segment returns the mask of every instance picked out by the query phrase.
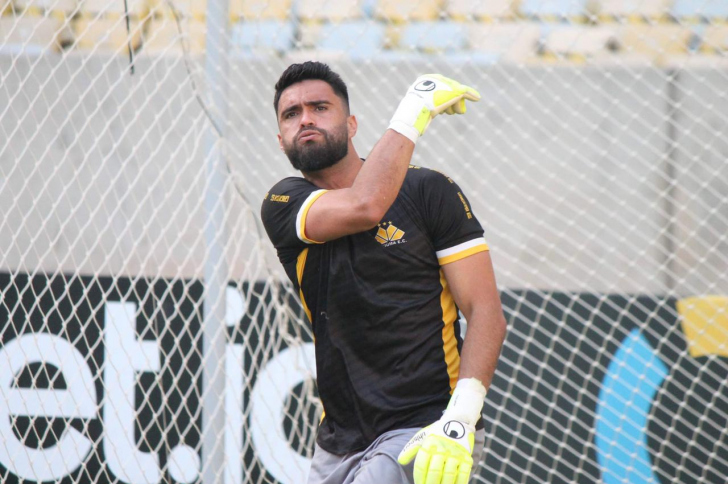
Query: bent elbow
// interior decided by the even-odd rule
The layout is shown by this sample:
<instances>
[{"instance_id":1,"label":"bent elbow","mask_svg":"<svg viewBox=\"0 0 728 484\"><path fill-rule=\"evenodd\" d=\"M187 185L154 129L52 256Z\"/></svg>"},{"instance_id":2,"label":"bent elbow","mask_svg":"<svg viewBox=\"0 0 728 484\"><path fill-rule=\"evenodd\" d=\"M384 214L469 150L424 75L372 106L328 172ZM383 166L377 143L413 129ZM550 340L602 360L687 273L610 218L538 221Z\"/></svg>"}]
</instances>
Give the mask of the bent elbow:
<instances>
[{"instance_id":1,"label":"bent elbow","mask_svg":"<svg viewBox=\"0 0 728 484\"><path fill-rule=\"evenodd\" d=\"M361 199L355 208L355 212L364 230L368 230L375 227L382 220L390 205L386 205L379 200L377 200L373 197L369 196Z\"/></svg>"}]
</instances>

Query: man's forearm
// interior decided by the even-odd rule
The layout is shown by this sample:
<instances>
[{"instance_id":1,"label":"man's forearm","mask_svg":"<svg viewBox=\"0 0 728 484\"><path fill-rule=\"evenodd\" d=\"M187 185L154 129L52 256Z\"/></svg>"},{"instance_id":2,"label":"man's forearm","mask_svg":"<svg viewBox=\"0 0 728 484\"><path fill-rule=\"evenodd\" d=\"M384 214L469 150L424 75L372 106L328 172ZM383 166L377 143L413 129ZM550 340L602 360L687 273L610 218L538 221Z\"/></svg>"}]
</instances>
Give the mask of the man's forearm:
<instances>
[{"instance_id":1,"label":"man's forearm","mask_svg":"<svg viewBox=\"0 0 728 484\"><path fill-rule=\"evenodd\" d=\"M340 185L312 182L318 186L329 191L318 197L307 212L306 233L310 240L324 242L371 229L379 223L396 198L406 176L416 141L424 132L433 117L441 112L465 113L465 100L477 101L479 97L478 91L438 75L426 75L421 77L411 86L392 117L389 127L372 151L363 166L358 166L353 179L349 178L339 180ZM310 180L317 178L313 172L306 176ZM348 166L359 161L354 158Z\"/></svg>"},{"instance_id":2,"label":"man's forearm","mask_svg":"<svg viewBox=\"0 0 728 484\"><path fill-rule=\"evenodd\" d=\"M410 87L393 115L388 129L374 148L352 186L354 196L361 200L366 200L366 206L371 209L373 214L383 216L396 197L406 174L417 139L423 134L434 117L443 112L463 114L466 109L465 100L476 101L480 99L479 92L458 82L436 74L420 76Z\"/></svg>"},{"instance_id":3,"label":"man's forearm","mask_svg":"<svg viewBox=\"0 0 728 484\"><path fill-rule=\"evenodd\" d=\"M497 364L506 332L506 322L500 308L487 308L477 311L473 311L467 318L467 330L462 352L459 379L474 378L480 380L486 389L490 386Z\"/></svg>"},{"instance_id":4,"label":"man's forearm","mask_svg":"<svg viewBox=\"0 0 728 484\"><path fill-rule=\"evenodd\" d=\"M415 144L406 137L392 130L387 130L375 146L357 176L351 188L352 196L365 201L364 204L372 215L373 220L378 221L382 218L394 201L401 187L408 169L414 149Z\"/></svg>"}]
</instances>

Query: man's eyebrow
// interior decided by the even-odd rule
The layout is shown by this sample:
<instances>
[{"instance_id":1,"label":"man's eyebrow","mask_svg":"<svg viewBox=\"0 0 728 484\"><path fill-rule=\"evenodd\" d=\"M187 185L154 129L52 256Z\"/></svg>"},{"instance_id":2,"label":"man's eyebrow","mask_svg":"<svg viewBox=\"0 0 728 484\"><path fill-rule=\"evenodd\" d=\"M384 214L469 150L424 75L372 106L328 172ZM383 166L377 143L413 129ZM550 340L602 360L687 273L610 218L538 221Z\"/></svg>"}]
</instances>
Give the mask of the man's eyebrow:
<instances>
[{"instance_id":1,"label":"man's eyebrow","mask_svg":"<svg viewBox=\"0 0 728 484\"><path fill-rule=\"evenodd\" d=\"M332 105L332 102L327 100L315 100L313 101L309 101L302 103L307 106L311 106L315 107L321 105ZM300 104L294 104L281 110L281 117L285 116L287 113L301 109L300 108Z\"/></svg>"},{"instance_id":2,"label":"man's eyebrow","mask_svg":"<svg viewBox=\"0 0 728 484\"><path fill-rule=\"evenodd\" d=\"M310 106L316 106L326 104L332 104L330 101L326 100L317 100L313 101L309 101L304 103L305 105Z\"/></svg>"},{"instance_id":3,"label":"man's eyebrow","mask_svg":"<svg viewBox=\"0 0 728 484\"><path fill-rule=\"evenodd\" d=\"M294 111L300 109L300 105L296 104L294 104L292 105L287 107L283 109L282 109L280 113L281 117L285 116L288 112Z\"/></svg>"}]
</instances>

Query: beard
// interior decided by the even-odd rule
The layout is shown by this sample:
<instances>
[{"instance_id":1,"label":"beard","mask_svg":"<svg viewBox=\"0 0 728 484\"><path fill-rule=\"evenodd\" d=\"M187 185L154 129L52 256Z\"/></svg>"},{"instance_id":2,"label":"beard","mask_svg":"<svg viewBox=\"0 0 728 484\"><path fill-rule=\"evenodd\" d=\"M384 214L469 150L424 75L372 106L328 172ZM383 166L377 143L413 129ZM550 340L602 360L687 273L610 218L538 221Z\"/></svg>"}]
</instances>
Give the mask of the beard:
<instances>
[{"instance_id":1,"label":"beard","mask_svg":"<svg viewBox=\"0 0 728 484\"><path fill-rule=\"evenodd\" d=\"M283 141L283 149L289 160L294 168L303 172L312 172L319 171L334 165L348 154L348 132L346 124L344 124L331 133L321 129L312 127L302 128L299 133L306 130L312 130L319 133L324 137L323 142L316 141L312 141L301 144L297 143L298 133L291 145Z\"/></svg>"}]
</instances>

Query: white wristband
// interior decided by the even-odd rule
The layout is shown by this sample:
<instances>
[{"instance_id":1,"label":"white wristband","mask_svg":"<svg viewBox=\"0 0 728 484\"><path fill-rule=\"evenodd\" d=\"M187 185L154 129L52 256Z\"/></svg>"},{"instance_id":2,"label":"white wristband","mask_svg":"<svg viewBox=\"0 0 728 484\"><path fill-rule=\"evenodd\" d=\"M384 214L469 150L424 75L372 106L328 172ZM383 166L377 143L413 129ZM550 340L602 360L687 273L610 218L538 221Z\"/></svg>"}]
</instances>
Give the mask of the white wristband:
<instances>
[{"instance_id":1,"label":"white wristband","mask_svg":"<svg viewBox=\"0 0 728 484\"><path fill-rule=\"evenodd\" d=\"M422 133L414 126L422 110L425 106L424 100L416 95L408 94L401 101L391 120L388 128L394 130L408 138L415 144Z\"/></svg>"},{"instance_id":2,"label":"white wristband","mask_svg":"<svg viewBox=\"0 0 728 484\"><path fill-rule=\"evenodd\" d=\"M487 391L479 380L475 378L466 378L458 381L442 419L458 420L469 424L475 426L481 417L481 413Z\"/></svg>"},{"instance_id":3,"label":"white wristband","mask_svg":"<svg viewBox=\"0 0 728 484\"><path fill-rule=\"evenodd\" d=\"M418 139L420 135L418 131L414 127L410 126L403 122L393 120L388 127L388 129L391 129L401 134L409 139L416 144Z\"/></svg>"}]
</instances>

